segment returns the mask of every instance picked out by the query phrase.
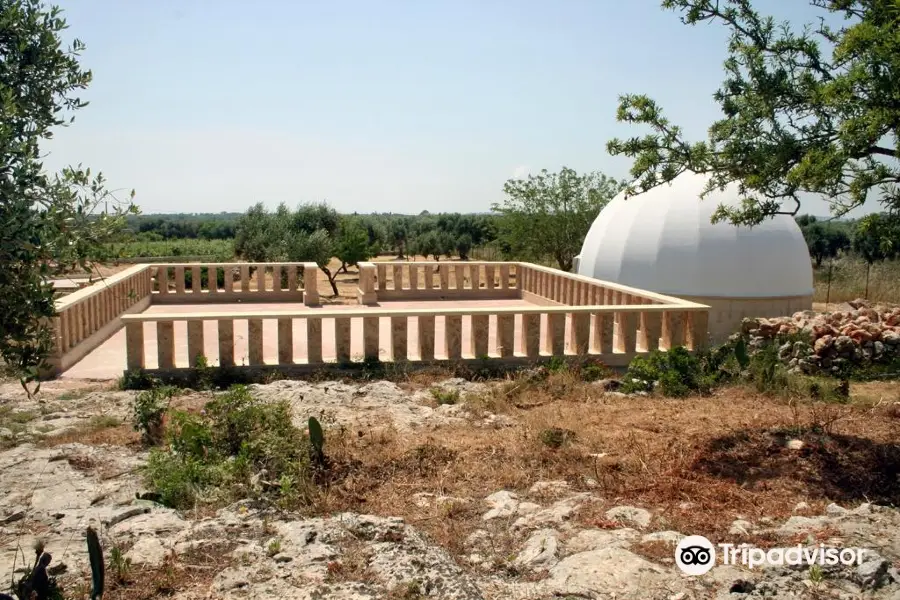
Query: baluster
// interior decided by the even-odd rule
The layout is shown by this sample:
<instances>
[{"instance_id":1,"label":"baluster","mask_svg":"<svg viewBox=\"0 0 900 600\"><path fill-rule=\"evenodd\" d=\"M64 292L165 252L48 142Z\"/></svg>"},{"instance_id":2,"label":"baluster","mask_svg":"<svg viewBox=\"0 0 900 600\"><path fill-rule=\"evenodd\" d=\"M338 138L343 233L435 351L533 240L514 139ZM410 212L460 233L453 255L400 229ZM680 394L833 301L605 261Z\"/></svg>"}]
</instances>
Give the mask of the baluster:
<instances>
[{"instance_id":1,"label":"baluster","mask_svg":"<svg viewBox=\"0 0 900 600\"><path fill-rule=\"evenodd\" d=\"M510 272L508 264L502 264L499 269L500 277L500 281L499 285L500 289L505 290L510 289Z\"/></svg>"},{"instance_id":2,"label":"baluster","mask_svg":"<svg viewBox=\"0 0 900 600\"><path fill-rule=\"evenodd\" d=\"M158 367L161 369L170 369L174 368L174 323L171 321L156 322L157 336Z\"/></svg>"},{"instance_id":3,"label":"baluster","mask_svg":"<svg viewBox=\"0 0 900 600\"><path fill-rule=\"evenodd\" d=\"M393 362L404 362L408 360L407 344L408 336L408 318L405 316L393 316L390 318L391 332L391 353Z\"/></svg>"},{"instance_id":4,"label":"baluster","mask_svg":"<svg viewBox=\"0 0 900 600\"><path fill-rule=\"evenodd\" d=\"M565 329L566 313L556 312L548 314L549 351L552 356L563 356L565 353Z\"/></svg>"},{"instance_id":5,"label":"baluster","mask_svg":"<svg viewBox=\"0 0 900 600\"><path fill-rule=\"evenodd\" d=\"M541 318L539 313L526 313L522 315L521 324L522 329L521 336L524 355L532 359L539 357L541 345Z\"/></svg>"},{"instance_id":6,"label":"baluster","mask_svg":"<svg viewBox=\"0 0 900 600\"><path fill-rule=\"evenodd\" d=\"M241 293L250 293L250 265L246 263L240 264L241 289Z\"/></svg>"},{"instance_id":7,"label":"baluster","mask_svg":"<svg viewBox=\"0 0 900 600\"><path fill-rule=\"evenodd\" d=\"M383 291L387 289L387 270L385 264L377 264L377 283L379 291Z\"/></svg>"},{"instance_id":8,"label":"baluster","mask_svg":"<svg viewBox=\"0 0 900 600\"><path fill-rule=\"evenodd\" d=\"M289 365L294 363L293 344L293 322L291 318L278 318L277 323L278 347L278 365Z\"/></svg>"},{"instance_id":9,"label":"baluster","mask_svg":"<svg viewBox=\"0 0 900 600\"><path fill-rule=\"evenodd\" d=\"M408 266L409 272L409 287L411 291L418 290L419 286L418 283L419 266L411 264ZM427 290L427 284L426 287Z\"/></svg>"},{"instance_id":10,"label":"baluster","mask_svg":"<svg viewBox=\"0 0 900 600\"><path fill-rule=\"evenodd\" d=\"M234 366L234 323L232 319L217 319L218 337L219 365L223 367L229 367Z\"/></svg>"},{"instance_id":11,"label":"baluster","mask_svg":"<svg viewBox=\"0 0 900 600\"><path fill-rule=\"evenodd\" d=\"M126 323L126 362L128 370L137 369L142 369L145 367L144 344L144 323L141 321L131 321Z\"/></svg>"},{"instance_id":12,"label":"baluster","mask_svg":"<svg viewBox=\"0 0 900 600\"><path fill-rule=\"evenodd\" d=\"M613 353L614 343L614 314L609 312L601 312L593 314L592 340L591 349L593 353L604 355Z\"/></svg>"},{"instance_id":13,"label":"baluster","mask_svg":"<svg viewBox=\"0 0 900 600\"><path fill-rule=\"evenodd\" d=\"M662 319L661 349L670 350L683 344L682 313L674 311L664 311Z\"/></svg>"},{"instance_id":14,"label":"baluster","mask_svg":"<svg viewBox=\"0 0 900 600\"><path fill-rule=\"evenodd\" d=\"M462 315L458 314L449 314L444 317L445 321L445 354L448 360L458 360L462 358Z\"/></svg>"},{"instance_id":15,"label":"baluster","mask_svg":"<svg viewBox=\"0 0 900 600\"><path fill-rule=\"evenodd\" d=\"M687 325L685 328L686 345L689 350L696 351L707 345L708 319L708 312L704 311L687 311L684 318Z\"/></svg>"},{"instance_id":16,"label":"baluster","mask_svg":"<svg viewBox=\"0 0 900 600\"><path fill-rule=\"evenodd\" d=\"M399 292L403 290L403 274L402 265L393 265L392 275L393 281L393 289L395 292Z\"/></svg>"},{"instance_id":17,"label":"baluster","mask_svg":"<svg viewBox=\"0 0 900 600\"><path fill-rule=\"evenodd\" d=\"M658 311L642 311L640 315L640 328L641 332L639 341L641 349L645 352L651 352L659 348L662 326L662 314Z\"/></svg>"},{"instance_id":18,"label":"baluster","mask_svg":"<svg viewBox=\"0 0 900 600\"><path fill-rule=\"evenodd\" d=\"M175 267L174 272L175 270L174 278L175 276L175 290L177 295L185 295L185 282L184 267L180 265Z\"/></svg>"},{"instance_id":19,"label":"baluster","mask_svg":"<svg viewBox=\"0 0 900 600\"><path fill-rule=\"evenodd\" d=\"M491 290L495 289L495 266L491 264L484 264L486 289Z\"/></svg>"},{"instance_id":20,"label":"baluster","mask_svg":"<svg viewBox=\"0 0 900 600\"><path fill-rule=\"evenodd\" d=\"M323 362L322 345L322 319L318 317L306 317L307 341L307 362L310 364L318 364Z\"/></svg>"},{"instance_id":21,"label":"baluster","mask_svg":"<svg viewBox=\"0 0 900 600\"><path fill-rule=\"evenodd\" d=\"M192 266L192 293L197 294L202 293L202 268L198 265L196 266Z\"/></svg>"},{"instance_id":22,"label":"baluster","mask_svg":"<svg viewBox=\"0 0 900 600\"><path fill-rule=\"evenodd\" d=\"M513 314L505 313L497 315L497 325L498 355L503 358L513 357L514 353L514 332L515 319Z\"/></svg>"},{"instance_id":23,"label":"baluster","mask_svg":"<svg viewBox=\"0 0 900 600\"><path fill-rule=\"evenodd\" d=\"M420 360L425 361L430 361L434 360L435 339L435 316L418 316L418 339Z\"/></svg>"},{"instance_id":24,"label":"baluster","mask_svg":"<svg viewBox=\"0 0 900 600\"><path fill-rule=\"evenodd\" d=\"M424 289L429 290L433 289L434 275L434 265L428 265L424 266Z\"/></svg>"},{"instance_id":25,"label":"baluster","mask_svg":"<svg viewBox=\"0 0 900 600\"><path fill-rule=\"evenodd\" d=\"M454 287L457 291L461 290L465 288L465 274L464 265L458 264L453 265L454 273Z\"/></svg>"},{"instance_id":26,"label":"baluster","mask_svg":"<svg viewBox=\"0 0 900 600\"><path fill-rule=\"evenodd\" d=\"M189 367L197 367L200 357L205 356L204 341L204 332L203 321L189 321L187 324L188 340L188 353Z\"/></svg>"},{"instance_id":27,"label":"baluster","mask_svg":"<svg viewBox=\"0 0 900 600\"><path fill-rule=\"evenodd\" d=\"M351 318L347 317L337 317L334 319L335 327L335 347L336 359L339 364L350 362L351 358Z\"/></svg>"},{"instance_id":28,"label":"baluster","mask_svg":"<svg viewBox=\"0 0 900 600\"><path fill-rule=\"evenodd\" d=\"M590 313L580 312L572 314L570 322L572 347L571 352L579 357L588 354L590 337Z\"/></svg>"},{"instance_id":29,"label":"baluster","mask_svg":"<svg viewBox=\"0 0 900 600\"><path fill-rule=\"evenodd\" d=\"M379 327L380 318L376 317L363 317L363 333L364 355L365 359L372 360L379 360L380 356L379 349L380 344Z\"/></svg>"},{"instance_id":30,"label":"baluster","mask_svg":"<svg viewBox=\"0 0 900 600\"><path fill-rule=\"evenodd\" d=\"M248 346L249 362L251 366L261 365L264 364L263 357L263 320L258 318L248 318Z\"/></svg>"},{"instance_id":31,"label":"baluster","mask_svg":"<svg viewBox=\"0 0 900 600\"><path fill-rule=\"evenodd\" d=\"M620 353L634 353L636 349L636 331L637 321L635 313L630 311L620 311L615 313L617 325L616 346L616 351Z\"/></svg>"},{"instance_id":32,"label":"baluster","mask_svg":"<svg viewBox=\"0 0 900 600\"><path fill-rule=\"evenodd\" d=\"M488 356L489 336L490 331L489 326L489 315L485 314L476 314L471 316L472 329L471 333L472 349L473 356L479 360Z\"/></svg>"}]
</instances>

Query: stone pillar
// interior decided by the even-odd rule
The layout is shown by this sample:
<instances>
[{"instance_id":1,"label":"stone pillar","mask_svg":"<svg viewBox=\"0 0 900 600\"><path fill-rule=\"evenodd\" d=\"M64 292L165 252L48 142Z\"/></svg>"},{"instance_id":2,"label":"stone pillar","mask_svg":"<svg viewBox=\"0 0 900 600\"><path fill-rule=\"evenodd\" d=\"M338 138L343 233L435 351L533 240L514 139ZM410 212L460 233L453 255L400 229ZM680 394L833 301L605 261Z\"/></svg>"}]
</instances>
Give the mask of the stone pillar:
<instances>
[{"instance_id":1,"label":"stone pillar","mask_svg":"<svg viewBox=\"0 0 900 600\"><path fill-rule=\"evenodd\" d=\"M304 304L308 306L318 306L320 302L318 286L318 265L313 262L302 263L303 270L304 290ZM258 277L262 277L258 272Z\"/></svg>"}]
</instances>

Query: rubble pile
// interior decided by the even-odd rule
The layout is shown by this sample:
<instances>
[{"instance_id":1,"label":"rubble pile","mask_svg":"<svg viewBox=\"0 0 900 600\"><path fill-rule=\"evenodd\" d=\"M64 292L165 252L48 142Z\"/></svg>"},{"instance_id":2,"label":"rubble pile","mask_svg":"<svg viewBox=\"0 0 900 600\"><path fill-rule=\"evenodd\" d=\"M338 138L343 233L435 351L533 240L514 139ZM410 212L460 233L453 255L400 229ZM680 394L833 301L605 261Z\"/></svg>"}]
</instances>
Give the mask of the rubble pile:
<instances>
[{"instance_id":1,"label":"rubble pile","mask_svg":"<svg viewBox=\"0 0 900 600\"><path fill-rule=\"evenodd\" d=\"M900 306L876 304L860 299L839 306L837 311L826 313L811 311L799 312L790 317L743 319L742 333L749 338L749 348L755 349L780 340L779 358L794 370L805 373L831 372L838 373L843 366L890 362L900 359Z\"/></svg>"}]
</instances>

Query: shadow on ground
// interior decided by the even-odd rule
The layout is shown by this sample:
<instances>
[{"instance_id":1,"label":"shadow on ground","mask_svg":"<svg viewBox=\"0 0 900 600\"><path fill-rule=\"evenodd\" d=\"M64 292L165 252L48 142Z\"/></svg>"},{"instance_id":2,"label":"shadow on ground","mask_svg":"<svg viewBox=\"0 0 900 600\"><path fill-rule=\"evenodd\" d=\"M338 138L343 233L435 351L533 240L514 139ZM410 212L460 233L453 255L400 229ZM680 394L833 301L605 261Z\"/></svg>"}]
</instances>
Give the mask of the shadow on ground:
<instances>
[{"instance_id":1,"label":"shadow on ground","mask_svg":"<svg viewBox=\"0 0 900 600\"><path fill-rule=\"evenodd\" d=\"M746 489L755 490L767 489L770 485L787 486L797 492L837 501L864 501L900 505L900 444L880 443L861 437L833 434L815 430L744 430L710 440L701 451L698 459L694 462L693 469L719 479L728 480ZM793 450L787 446L790 440L802 441L802 447Z\"/></svg>"}]
</instances>

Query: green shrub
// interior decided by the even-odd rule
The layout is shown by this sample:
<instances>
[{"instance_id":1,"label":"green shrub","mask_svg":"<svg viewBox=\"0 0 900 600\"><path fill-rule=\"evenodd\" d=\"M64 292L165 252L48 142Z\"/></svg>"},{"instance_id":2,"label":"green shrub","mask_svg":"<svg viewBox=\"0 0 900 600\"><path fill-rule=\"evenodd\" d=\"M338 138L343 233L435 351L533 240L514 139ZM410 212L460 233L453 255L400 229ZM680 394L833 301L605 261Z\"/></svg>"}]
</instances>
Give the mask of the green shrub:
<instances>
[{"instance_id":1,"label":"green shrub","mask_svg":"<svg viewBox=\"0 0 900 600\"><path fill-rule=\"evenodd\" d=\"M455 389L447 389L436 387L430 389L430 391L433 398L434 398L438 405L451 405L455 404L459 401L460 397L459 391Z\"/></svg>"},{"instance_id":2,"label":"green shrub","mask_svg":"<svg viewBox=\"0 0 900 600\"><path fill-rule=\"evenodd\" d=\"M718 373L711 373L709 367L702 363L700 357L693 355L680 345L667 351L655 350L645 357L639 356L632 360L624 378L622 389L625 393L651 392L656 389L665 396L674 397L684 397L693 393L708 394L719 380Z\"/></svg>"},{"instance_id":3,"label":"green shrub","mask_svg":"<svg viewBox=\"0 0 900 600\"><path fill-rule=\"evenodd\" d=\"M170 399L177 393L177 388L170 386L164 386L140 392L136 397L133 406L133 418L132 423L134 430L141 433L143 443L149 445L155 445L162 442L162 434L163 418L168 408Z\"/></svg>"},{"instance_id":4,"label":"green shrub","mask_svg":"<svg viewBox=\"0 0 900 600\"><path fill-rule=\"evenodd\" d=\"M215 487L225 497L245 496L248 490L271 496L280 501L282 495L289 495L291 502L306 502L312 478L311 457L322 453L312 448L308 437L292 423L290 405L286 402L266 403L252 396L245 386L234 386L228 391L219 395L199 414L173 411L167 433L168 443L166 448L155 450L151 455L147 471L149 483L166 505L177 508L192 506L200 492Z\"/></svg>"}]
</instances>

